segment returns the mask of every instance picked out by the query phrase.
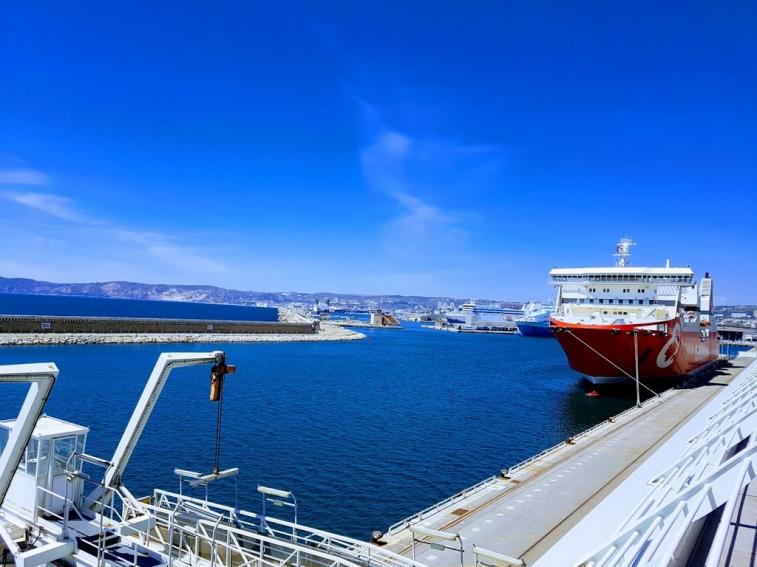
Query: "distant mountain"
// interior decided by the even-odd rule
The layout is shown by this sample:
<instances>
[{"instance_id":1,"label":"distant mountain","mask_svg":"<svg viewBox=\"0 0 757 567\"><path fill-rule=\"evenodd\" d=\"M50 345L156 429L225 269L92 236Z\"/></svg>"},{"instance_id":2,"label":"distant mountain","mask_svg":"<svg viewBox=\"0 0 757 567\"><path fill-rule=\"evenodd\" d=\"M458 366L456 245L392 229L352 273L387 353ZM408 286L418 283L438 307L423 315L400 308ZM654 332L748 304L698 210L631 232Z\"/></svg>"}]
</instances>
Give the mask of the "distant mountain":
<instances>
[{"instance_id":1,"label":"distant mountain","mask_svg":"<svg viewBox=\"0 0 757 567\"><path fill-rule=\"evenodd\" d=\"M368 303L388 309L397 309L419 307L436 307L438 302L463 301L459 298L389 295L373 295L322 293L275 292L242 291L204 285L149 284L121 281L86 283L58 283L22 278L8 278L0 277L0 293L13 294L36 294L128 299L178 301L248 305L263 303L274 305L289 305L300 302L304 305L310 305L316 302L337 299L339 303L356 304L364 305ZM519 307L521 303L510 303Z\"/></svg>"}]
</instances>

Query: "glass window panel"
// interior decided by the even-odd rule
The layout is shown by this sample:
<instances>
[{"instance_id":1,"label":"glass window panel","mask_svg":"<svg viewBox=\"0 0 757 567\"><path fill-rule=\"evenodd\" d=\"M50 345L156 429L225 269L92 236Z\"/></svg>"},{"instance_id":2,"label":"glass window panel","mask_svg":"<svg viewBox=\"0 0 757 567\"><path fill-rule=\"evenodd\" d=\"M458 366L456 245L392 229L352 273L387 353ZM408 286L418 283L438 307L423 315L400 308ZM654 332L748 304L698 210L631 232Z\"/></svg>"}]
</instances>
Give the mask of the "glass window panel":
<instances>
[{"instance_id":1,"label":"glass window panel","mask_svg":"<svg viewBox=\"0 0 757 567\"><path fill-rule=\"evenodd\" d=\"M51 442L50 440L43 440L40 444L38 468L38 484L41 486L47 486L47 480L49 473L50 452L51 448L50 446Z\"/></svg>"},{"instance_id":2,"label":"glass window panel","mask_svg":"<svg viewBox=\"0 0 757 567\"><path fill-rule=\"evenodd\" d=\"M76 441L76 437L71 437L65 438L56 439L54 443L54 475L63 474L66 468L67 461L73 453L75 449Z\"/></svg>"},{"instance_id":3,"label":"glass window panel","mask_svg":"<svg viewBox=\"0 0 757 567\"><path fill-rule=\"evenodd\" d=\"M36 476L37 472L38 453L39 445L39 440L32 438L29 443L26 449L26 453L25 457L26 461L26 470L29 475Z\"/></svg>"}]
</instances>

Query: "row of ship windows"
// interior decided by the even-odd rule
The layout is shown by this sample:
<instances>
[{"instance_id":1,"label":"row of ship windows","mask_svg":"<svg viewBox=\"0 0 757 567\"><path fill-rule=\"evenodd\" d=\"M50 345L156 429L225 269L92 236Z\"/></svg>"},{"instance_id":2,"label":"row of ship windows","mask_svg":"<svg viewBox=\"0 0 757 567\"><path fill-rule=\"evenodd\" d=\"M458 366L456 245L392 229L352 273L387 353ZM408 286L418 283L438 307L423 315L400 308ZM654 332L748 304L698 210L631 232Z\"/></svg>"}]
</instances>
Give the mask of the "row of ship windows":
<instances>
[{"instance_id":1,"label":"row of ship windows","mask_svg":"<svg viewBox=\"0 0 757 567\"><path fill-rule=\"evenodd\" d=\"M553 276L554 281L582 280L605 281L631 282L644 281L657 281L680 282L691 282L692 275L680 275L676 276L668 275L590 275L583 275L565 275Z\"/></svg>"},{"instance_id":2,"label":"row of ship windows","mask_svg":"<svg viewBox=\"0 0 757 567\"><path fill-rule=\"evenodd\" d=\"M596 293L598 290L598 288L588 288L589 293ZM603 293L610 293L611 289L609 288L602 288L601 291ZM624 288L623 290L622 288L622 293L631 293L631 289L629 288ZM637 288L636 293L643 293L646 291L645 290L641 288Z\"/></svg>"},{"instance_id":3,"label":"row of ship windows","mask_svg":"<svg viewBox=\"0 0 757 567\"><path fill-rule=\"evenodd\" d=\"M567 298L562 301L565 303L592 304L613 304L644 305L667 304L671 304L673 303L660 300L650 299L603 299L589 298L567 299Z\"/></svg>"}]
</instances>

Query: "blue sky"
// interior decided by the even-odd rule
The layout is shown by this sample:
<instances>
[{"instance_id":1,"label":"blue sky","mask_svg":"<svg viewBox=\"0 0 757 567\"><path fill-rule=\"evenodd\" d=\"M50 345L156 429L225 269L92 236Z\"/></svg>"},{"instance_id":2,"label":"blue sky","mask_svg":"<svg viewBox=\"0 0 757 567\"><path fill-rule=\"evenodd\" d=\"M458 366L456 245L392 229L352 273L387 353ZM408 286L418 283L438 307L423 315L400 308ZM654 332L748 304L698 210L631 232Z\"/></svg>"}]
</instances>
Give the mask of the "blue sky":
<instances>
[{"instance_id":1,"label":"blue sky","mask_svg":"<svg viewBox=\"0 0 757 567\"><path fill-rule=\"evenodd\" d=\"M689 264L716 277L716 297L720 303L757 302L755 204L757 192L757 11L754 3L477 2L211 3L28 2L0 7L0 274L61 281L126 280L160 283L204 283L243 289L421 294L522 300L550 296L546 273L552 266L607 265L618 236L629 233L636 241L634 264Z\"/></svg>"}]
</instances>

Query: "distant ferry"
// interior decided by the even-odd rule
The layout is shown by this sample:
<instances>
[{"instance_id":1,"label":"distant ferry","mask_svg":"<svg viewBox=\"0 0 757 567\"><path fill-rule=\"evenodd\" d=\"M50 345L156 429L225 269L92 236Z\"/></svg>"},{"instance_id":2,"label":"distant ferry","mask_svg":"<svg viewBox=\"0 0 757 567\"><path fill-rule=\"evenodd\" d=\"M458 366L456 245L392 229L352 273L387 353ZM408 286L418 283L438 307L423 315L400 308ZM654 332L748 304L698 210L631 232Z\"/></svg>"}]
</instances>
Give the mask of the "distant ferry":
<instances>
[{"instance_id":1,"label":"distant ferry","mask_svg":"<svg viewBox=\"0 0 757 567\"><path fill-rule=\"evenodd\" d=\"M519 331L523 336L534 337L554 337L553 333L550 327L550 317L556 311L553 305L545 305L538 301L534 301L526 304L522 307L523 316L515 322Z\"/></svg>"},{"instance_id":2,"label":"distant ferry","mask_svg":"<svg viewBox=\"0 0 757 567\"><path fill-rule=\"evenodd\" d=\"M551 327L567 356L569 365L595 384L622 382L635 377L637 361L639 379L672 378L695 374L709 367L718 359L719 343L712 311L713 282L708 273L697 283L691 267L657 267L637 268L629 266L630 247L635 244L630 238L622 238L616 246L616 266L601 268L556 268L550 271L551 283L557 288L556 311L550 321Z\"/></svg>"},{"instance_id":3,"label":"distant ferry","mask_svg":"<svg viewBox=\"0 0 757 567\"><path fill-rule=\"evenodd\" d=\"M456 310L445 313L446 322L451 325L458 324L473 328L476 327L501 327L510 326L514 329L514 322L522 314L520 310L511 308L494 306L478 305L473 299L462 305Z\"/></svg>"}]
</instances>

